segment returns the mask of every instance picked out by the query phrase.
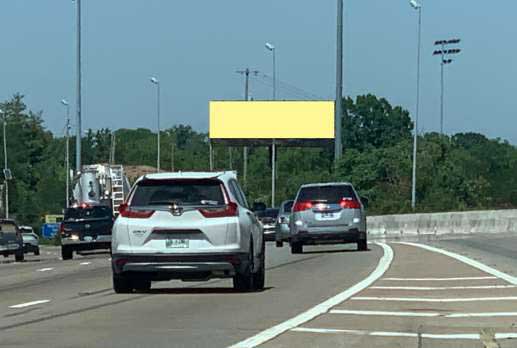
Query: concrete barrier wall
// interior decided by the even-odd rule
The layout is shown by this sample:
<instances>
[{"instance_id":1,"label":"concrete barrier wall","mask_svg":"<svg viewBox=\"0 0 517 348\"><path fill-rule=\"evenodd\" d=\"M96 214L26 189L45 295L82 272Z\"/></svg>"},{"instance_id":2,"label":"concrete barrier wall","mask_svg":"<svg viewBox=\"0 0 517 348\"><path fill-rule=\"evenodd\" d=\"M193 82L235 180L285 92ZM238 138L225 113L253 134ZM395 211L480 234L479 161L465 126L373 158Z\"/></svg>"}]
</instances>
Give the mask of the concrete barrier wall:
<instances>
[{"instance_id":1,"label":"concrete barrier wall","mask_svg":"<svg viewBox=\"0 0 517 348\"><path fill-rule=\"evenodd\" d=\"M488 211L451 212L443 213L417 214L386 215L382 216L372 216L367 218L368 234L372 236L397 237L424 235L491 233L506 233L517 232L517 210L493 210Z\"/></svg>"}]
</instances>

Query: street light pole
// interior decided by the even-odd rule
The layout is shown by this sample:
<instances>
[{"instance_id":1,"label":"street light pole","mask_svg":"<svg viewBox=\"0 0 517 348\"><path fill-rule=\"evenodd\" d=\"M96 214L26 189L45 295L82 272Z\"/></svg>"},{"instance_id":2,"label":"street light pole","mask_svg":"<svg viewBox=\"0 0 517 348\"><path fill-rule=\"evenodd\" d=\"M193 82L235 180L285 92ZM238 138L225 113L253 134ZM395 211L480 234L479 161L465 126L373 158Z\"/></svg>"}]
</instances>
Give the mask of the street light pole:
<instances>
[{"instance_id":1,"label":"street light pole","mask_svg":"<svg viewBox=\"0 0 517 348\"><path fill-rule=\"evenodd\" d=\"M271 159L272 167L271 183L272 187L271 192L272 190L271 201L271 207L275 207L276 183L276 142L273 138L272 143ZM265 48L272 52L273 60L273 100L276 100L276 84L277 80L276 75L276 47L270 43L265 43Z\"/></svg>"},{"instance_id":2,"label":"street light pole","mask_svg":"<svg viewBox=\"0 0 517 348\"><path fill-rule=\"evenodd\" d=\"M77 26L76 30L77 40L77 81L76 112L77 112L76 129L76 173L81 172L81 144L82 128L81 103L82 99L81 92L81 30L81 0L76 0L77 18Z\"/></svg>"},{"instance_id":3,"label":"street light pole","mask_svg":"<svg viewBox=\"0 0 517 348\"><path fill-rule=\"evenodd\" d=\"M342 121L343 107L342 103L343 95L343 27L343 0L337 0L337 42L336 65L336 92L335 115L335 140L334 142L335 146L334 150L335 164L342 157Z\"/></svg>"},{"instance_id":4,"label":"street light pole","mask_svg":"<svg viewBox=\"0 0 517 348\"><path fill-rule=\"evenodd\" d=\"M417 68L416 91L416 104L414 128L413 151L412 178L412 191L411 206L413 210L416 208L416 179L417 153L418 131L419 112L420 96L420 75L421 53L421 19L422 5L414 0L410 0L410 4L414 9L418 11L418 26L417 55Z\"/></svg>"},{"instance_id":5,"label":"street light pole","mask_svg":"<svg viewBox=\"0 0 517 348\"><path fill-rule=\"evenodd\" d=\"M442 136L444 133L444 71L445 65L450 65L453 61L453 59L449 58L452 55L459 54L462 50L458 48L447 48L451 45L455 45L460 43L461 39L450 39L448 40L441 40L435 41L435 46L440 46L441 48L433 52L433 55L440 57L441 90L440 105L440 132Z\"/></svg>"},{"instance_id":6,"label":"street light pole","mask_svg":"<svg viewBox=\"0 0 517 348\"><path fill-rule=\"evenodd\" d=\"M3 110L0 110L0 114L2 115L3 125L3 139L4 161L4 175L5 197L5 218L8 219L9 217L9 203L8 182L8 178L7 173L8 169L7 150L6 126L6 121L7 116Z\"/></svg>"},{"instance_id":7,"label":"street light pole","mask_svg":"<svg viewBox=\"0 0 517 348\"><path fill-rule=\"evenodd\" d=\"M69 184L70 179L70 175L69 152L69 141L70 119L70 108L69 104L67 100L63 99L61 102L66 108L66 119L65 140L66 144L65 155L65 159L66 181L66 200L65 207L67 208L69 207L69 203L70 183Z\"/></svg>"},{"instance_id":8,"label":"street light pole","mask_svg":"<svg viewBox=\"0 0 517 348\"><path fill-rule=\"evenodd\" d=\"M160 172L160 131L161 133L160 120L160 82L156 77L152 77L151 76L150 81L157 86L157 138L157 172Z\"/></svg>"}]
</instances>

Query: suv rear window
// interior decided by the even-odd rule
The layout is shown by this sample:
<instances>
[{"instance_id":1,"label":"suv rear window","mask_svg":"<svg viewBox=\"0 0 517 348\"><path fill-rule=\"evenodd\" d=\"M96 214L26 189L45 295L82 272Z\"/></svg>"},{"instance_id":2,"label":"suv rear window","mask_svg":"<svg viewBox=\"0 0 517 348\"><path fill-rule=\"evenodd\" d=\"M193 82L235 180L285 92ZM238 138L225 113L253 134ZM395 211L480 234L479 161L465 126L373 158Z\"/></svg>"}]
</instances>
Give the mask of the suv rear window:
<instances>
[{"instance_id":1,"label":"suv rear window","mask_svg":"<svg viewBox=\"0 0 517 348\"><path fill-rule=\"evenodd\" d=\"M353 191L351 186L347 185L328 185L326 186L318 186L306 187L302 188L300 192L298 197L298 201L318 201L327 203L332 204L337 204L344 198L353 199L357 199Z\"/></svg>"},{"instance_id":2,"label":"suv rear window","mask_svg":"<svg viewBox=\"0 0 517 348\"><path fill-rule=\"evenodd\" d=\"M225 204L224 196L221 187L221 183L217 180L149 180L140 182L136 188L131 201L131 206L168 205L172 204L187 205L220 205Z\"/></svg>"},{"instance_id":3,"label":"suv rear window","mask_svg":"<svg viewBox=\"0 0 517 348\"><path fill-rule=\"evenodd\" d=\"M81 208L71 208L65 209L64 220L88 219L95 218L95 219L100 218L112 218L112 211L109 207L103 206L93 206L95 207Z\"/></svg>"},{"instance_id":4,"label":"suv rear window","mask_svg":"<svg viewBox=\"0 0 517 348\"><path fill-rule=\"evenodd\" d=\"M17 232L16 225L12 223L8 223L4 222L5 223L0 223L0 232L2 232L5 234L15 233Z\"/></svg>"}]
</instances>

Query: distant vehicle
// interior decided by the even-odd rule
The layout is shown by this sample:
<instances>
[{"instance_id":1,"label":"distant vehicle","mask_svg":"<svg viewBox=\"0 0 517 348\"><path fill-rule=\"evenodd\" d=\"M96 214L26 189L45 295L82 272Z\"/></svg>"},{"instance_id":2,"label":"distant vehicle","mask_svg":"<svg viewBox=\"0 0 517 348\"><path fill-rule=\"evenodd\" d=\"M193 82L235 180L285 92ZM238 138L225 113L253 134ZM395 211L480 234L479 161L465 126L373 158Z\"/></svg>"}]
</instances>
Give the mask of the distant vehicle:
<instances>
[{"instance_id":1,"label":"distant vehicle","mask_svg":"<svg viewBox=\"0 0 517 348\"><path fill-rule=\"evenodd\" d=\"M255 215L249 208L245 196L238 183L234 172L180 172L178 173L161 173L146 175L137 180L126 203L120 207L120 214L116 220L113 228L112 247L113 286L116 293L128 293L134 290L143 291L150 289L152 281L164 281L174 279L186 281L198 281L213 278L233 278L233 285L236 290L243 291L263 290L265 275L265 245L261 226Z\"/></svg>"},{"instance_id":2,"label":"distant vehicle","mask_svg":"<svg viewBox=\"0 0 517 348\"><path fill-rule=\"evenodd\" d=\"M118 208L124 201L130 189L129 181L125 175L123 165L111 165L95 164L83 166L81 172L75 179L71 206L65 209L64 217L60 227L61 246L62 260L73 259L73 251L81 251L101 249L109 249L111 245L111 230L114 218L118 215Z\"/></svg>"},{"instance_id":3,"label":"distant vehicle","mask_svg":"<svg viewBox=\"0 0 517 348\"><path fill-rule=\"evenodd\" d=\"M278 218L279 209L275 208L268 208L264 210L255 213L258 219L263 225L264 237L266 241L275 241L275 231L277 216Z\"/></svg>"},{"instance_id":4,"label":"distant vehicle","mask_svg":"<svg viewBox=\"0 0 517 348\"><path fill-rule=\"evenodd\" d=\"M289 223L292 207L295 201L291 200L285 200L280 206L278 215L275 227L275 239L277 247L283 247L283 242L289 241L290 232Z\"/></svg>"},{"instance_id":5,"label":"distant vehicle","mask_svg":"<svg viewBox=\"0 0 517 348\"><path fill-rule=\"evenodd\" d=\"M35 254L33 255L38 255L40 254L39 243L39 236L34 232L32 227L30 226L19 226L19 229L22 234L24 250L24 253L28 253L30 252Z\"/></svg>"},{"instance_id":6,"label":"distant vehicle","mask_svg":"<svg viewBox=\"0 0 517 348\"><path fill-rule=\"evenodd\" d=\"M346 243L357 243L358 250L362 251L367 250L366 214L362 203L351 183L320 183L314 184L302 185L297 194L290 219L290 228L291 234L290 243L292 254L303 253L303 245L327 243L331 244Z\"/></svg>"},{"instance_id":7,"label":"distant vehicle","mask_svg":"<svg viewBox=\"0 0 517 348\"><path fill-rule=\"evenodd\" d=\"M4 255L4 257L8 257L10 255L14 255L17 262L20 262L24 260L23 241L22 234L14 220L10 220L2 219L0 222L0 254Z\"/></svg>"}]
</instances>

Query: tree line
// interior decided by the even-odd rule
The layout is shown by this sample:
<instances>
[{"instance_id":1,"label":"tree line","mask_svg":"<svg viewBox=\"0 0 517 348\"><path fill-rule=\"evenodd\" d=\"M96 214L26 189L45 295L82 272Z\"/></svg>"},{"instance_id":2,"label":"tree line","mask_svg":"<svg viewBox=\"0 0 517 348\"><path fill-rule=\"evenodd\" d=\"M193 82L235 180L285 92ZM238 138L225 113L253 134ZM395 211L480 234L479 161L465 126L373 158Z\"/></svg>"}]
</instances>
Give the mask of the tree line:
<instances>
[{"instance_id":1,"label":"tree line","mask_svg":"<svg viewBox=\"0 0 517 348\"><path fill-rule=\"evenodd\" d=\"M333 161L333 147L319 148L303 148L279 147L277 155L277 202L292 198L301 184L310 182L351 181L363 196L369 197L369 214L411 213L412 123L409 112L398 106L393 106L385 99L369 94L352 99L344 98L343 131L344 157L335 165ZM448 136L431 132L419 135L417 178L417 212L433 212L459 210L516 208L517 204L517 147L501 139L490 139L479 133L461 133ZM12 170L13 180L9 182L10 210L20 223L38 226L45 214L61 213L65 203L65 139L52 133L44 126L42 113L28 110L21 95L17 95L0 104L7 120L8 167ZM124 165L156 166L157 136L150 129L111 129L88 130L82 140L83 164L108 162L114 134L115 138L115 162ZM179 125L161 131L161 168L167 170L209 170L208 134L196 131L187 125ZM270 156L268 147L252 147L248 153L248 173L246 182L241 181L250 201L270 202ZM219 169L232 169L242 173L243 153L241 147L214 146L214 168ZM75 164L73 146L75 139L70 140L71 165ZM0 164L4 161L3 152L0 152Z\"/></svg>"}]
</instances>

